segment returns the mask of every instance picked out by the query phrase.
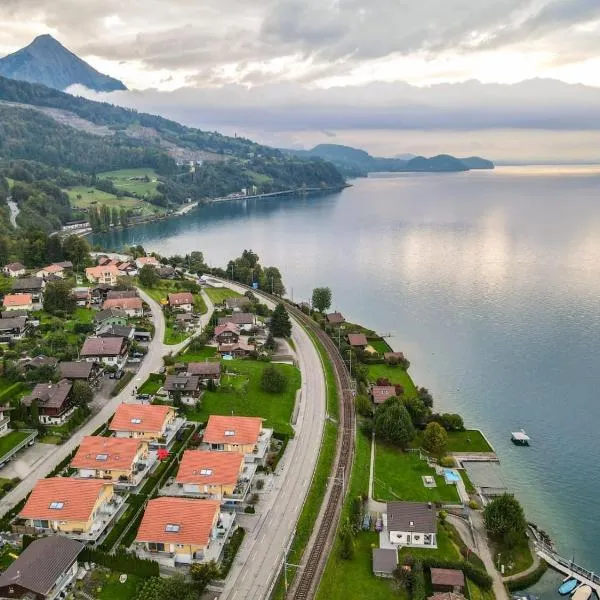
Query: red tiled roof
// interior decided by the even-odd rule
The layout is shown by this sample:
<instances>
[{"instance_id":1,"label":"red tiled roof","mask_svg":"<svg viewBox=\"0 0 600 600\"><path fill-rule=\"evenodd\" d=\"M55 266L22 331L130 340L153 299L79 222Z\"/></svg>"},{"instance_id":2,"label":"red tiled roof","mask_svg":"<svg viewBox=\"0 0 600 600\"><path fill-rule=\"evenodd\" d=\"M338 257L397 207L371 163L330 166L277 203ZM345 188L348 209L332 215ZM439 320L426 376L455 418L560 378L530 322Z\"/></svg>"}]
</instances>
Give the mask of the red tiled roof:
<instances>
[{"instance_id":1,"label":"red tiled roof","mask_svg":"<svg viewBox=\"0 0 600 600\"><path fill-rule=\"evenodd\" d=\"M229 331L238 335L240 334L240 330L239 326L231 322L224 323L226 324L216 326L213 335L218 336L225 332Z\"/></svg>"},{"instance_id":2,"label":"red tiled roof","mask_svg":"<svg viewBox=\"0 0 600 600\"><path fill-rule=\"evenodd\" d=\"M109 273L115 277L119 276L119 272L118 268L114 265L106 265L104 266L89 267L85 269L86 275L96 278L104 277L105 273Z\"/></svg>"},{"instance_id":3,"label":"red tiled roof","mask_svg":"<svg viewBox=\"0 0 600 600\"><path fill-rule=\"evenodd\" d=\"M5 307L22 306L27 305L32 303L32 298L31 294L8 294L4 297L3 304Z\"/></svg>"},{"instance_id":4,"label":"red tiled roof","mask_svg":"<svg viewBox=\"0 0 600 600\"><path fill-rule=\"evenodd\" d=\"M124 343L124 338L120 337L107 338L97 337L87 337L84 343L80 353L82 357L89 356L116 356L121 353Z\"/></svg>"},{"instance_id":5,"label":"red tiled roof","mask_svg":"<svg viewBox=\"0 0 600 600\"><path fill-rule=\"evenodd\" d=\"M222 444L253 444L257 443L262 427L262 418L256 417L226 416L210 415L203 437L203 441L207 443Z\"/></svg>"},{"instance_id":6,"label":"red tiled roof","mask_svg":"<svg viewBox=\"0 0 600 600\"><path fill-rule=\"evenodd\" d=\"M391 397L396 396L396 391L394 386L374 386L371 391L373 398L374 403L379 404L384 402Z\"/></svg>"},{"instance_id":7,"label":"red tiled roof","mask_svg":"<svg viewBox=\"0 0 600 600\"><path fill-rule=\"evenodd\" d=\"M404 359L404 355L403 352L386 352L388 353L384 353L384 359L387 360L391 358L400 359Z\"/></svg>"},{"instance_id":8,"label":"red tiled roof","mask_svg":"<svg viewBox=\"0 0 600 600\"><path fill-rule=\"evenodd\" d=\"M69 478L65 477L55 477L39 480L30 495L20 514L20 518L31 519L66 520L87 521L90 517L97 499L105 487L113 484L102 480ZM50 508L51 503L62 503L62 507Z\"/></svg>"},{"instance_id":9,"label":"red tiled roof","mask_svg":"<svg viewBox=\"0 0 600 600\"><path fill-rule=\"evenodd\" d=\"M133 461L140 448L140 447L146 443L138 439L95 436L87 436L82 441L76 454L71 463L72 468L89 469L114 470L126 470L131 469Z\"/></svg>"},{"instance_id":10,"label":"red tiled roof","mask_svg":"<svg viewBox=\"0 0 600 600\"><path fill-rule=\"evenodd\" d=\"M464 587L465 584L465 580L463 571L455 569L435 568L431 568L431 580L433 585L450 586Z\"/></svg>"},{"instance_id":11,"label":"red tiled roof","mask_svg":"<svg viewBox=\"0 0 600 600\"><path fill-rule=\"evenodd\" d=\"M187 371L192 375L204 376L209 375L219 375L221 371L221 367L220 362L213 361L215 362L194 362L188 363L187 367Z\"/></svg>"},{"instance_id":12,"label":"red tiled roof","mask_svg":"<svg viewBox=\"0 0 600 600\"><path fill-rule=\"evenodd\" d=\"M218 501L167 497L161 497L149 501L137 534L136 541L141 542L180 543L204 546L208 545L214 522L219 512L220 505ZM166 531L168 525L174 526L172 531Z\"/></svg>"},{"instance_id":13,"label":"red tiled roof","mask_svg":"<svg viewBox=\"0 0 600 600\"><path fill-rule=\"evenodd\" d=\"M168 414L173 410L170 406L162 405L120 404L117 409L109 427L110 430L115 431L159 432L162 432L164 424Z\"/></svg>"},{"instance_id":14,"label":"red tiled roof","mask_svg":"<svg viewBox=\"0 0 600 600\"><path fill-rule=\"evenodd\" d=\"M153 265L157 266L160 264L158 260L153 256L143 256L145 257L140 257L135 260L137 261L135 261L137 265Z\"/></svg>"},{"instance_id":15,"label":"red tiled roof","mask_svg":"<svg viewBox=\"0 0 600 600\"><path fill-rule=\"evenodd\" d=\"M17 271L24 270L26 266L18 262L14 262L16 263L10 263L5 266L5 269L9 271Z\"/></svg>"},{"instance_id":16,"label":"red tiled roof","mask_svg":"<svg viewBox=\"0 0 600 600\"><path fill-rule=\"evenodd\" d=\"M244 459L243 455L237 452L213 452L197 450L186 450L183 454L175 481L179 483L188 483L212 485L227 485L237 483Z\"/></svg>"},{"instance_id":17,"label":"red tiled roof","mask_svg":"<svg viewBox=\"0 0 600 600\"><path fill-rule=\"evenodd\" d=\"M349 344L352 346L368 346L368 341L365 335L361 333L357 334L349 334L348 337Z\"/></svg>"},{"instance_id":18,"label":"red tiled roof","mask_svg":"<svg viewBox=\"0 0 600 600\"><path fill-rule=\"evenodd\" d=\"M334 312L326 315L326 318L329 324L340 324L345 322L345 318L343 316L340 312Z\"/></svg>"},{"instance_id":19,"label":"red tiled roof","mask_svg":"<svg viewBox=\"0 0 600 600\"><path fill-rule=\"evenodd\" d=\"M64 269L63 267L57 264L51 264L39 270L49 273L57 273L63 271Z\"/></svg>"},{"instance_id":20,"label":"red tiled roof","mask_svg":"<svg viewBox=\"0 0 600 600\"><path fill-rule=\"evenodd\" d=\"M142 310L142 302L141 298L137 297L127 297L125 298L113 298L105 300L102 306L103 310L109 309L132 310Z\"/></svg>"},{"instance_id":21,"label":"red tiled roof","mask_svg":"<svg viewBox=\"0 0 600 600\"><path fill-rule=\"evenodd\" d=\"M193 297L192 293L188 292L182 292L180 293L176 293L168 294L168 301L171 306L178 306L186 304L193 304Z\"/></svg>"}]
</instances>

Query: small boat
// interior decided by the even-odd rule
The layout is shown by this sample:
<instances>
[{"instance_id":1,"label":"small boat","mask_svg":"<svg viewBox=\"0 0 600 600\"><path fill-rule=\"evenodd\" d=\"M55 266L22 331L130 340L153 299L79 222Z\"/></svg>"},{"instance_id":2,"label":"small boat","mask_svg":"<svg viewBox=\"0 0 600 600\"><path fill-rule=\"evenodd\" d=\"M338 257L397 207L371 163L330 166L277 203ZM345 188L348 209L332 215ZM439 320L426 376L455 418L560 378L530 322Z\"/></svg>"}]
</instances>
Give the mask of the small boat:
<instances>
[{"instance_id":1,"label":"small boat","mask_svg":"<svg viewBox=\"0 0 600 600\"><path fill-rule=\"evenodd\" d=\"M571 594L577 586L579 582L575 579L571 578L567 578L558 589L558 593L563 596Z\"/></svg>"},{"instance_id":2,"label":"small boat","mask_svg":"<svg viewBox=\"0 0 600 600\"><path fill-rule=\"evenodd\" d=\"M574 600L589 600L592 593L592 588L588 585L582 585L577 588L571 597Z\"/></svg>"},{"instance_id":3,"label":"small boat","mask_svg":"<svg viewBox=\"0 0 600 600\"><path fill-rule=\"evenodd\" d=\"M528 446L530 441L530 437L526 433L524 429L519 430L521 431L511 433L511 440L515 445L524 446Z\"/></svg>"},{"instance_id":4,"label":"small boat","mask_svg":"<svg viewBox=\"0 0 600 600\"><path fill-rule=\"evenodd\" d=\"M512 600L539 600L538 597L532 594L514 594L516 595L512 595Z\"/></svg>"}]
</instances>

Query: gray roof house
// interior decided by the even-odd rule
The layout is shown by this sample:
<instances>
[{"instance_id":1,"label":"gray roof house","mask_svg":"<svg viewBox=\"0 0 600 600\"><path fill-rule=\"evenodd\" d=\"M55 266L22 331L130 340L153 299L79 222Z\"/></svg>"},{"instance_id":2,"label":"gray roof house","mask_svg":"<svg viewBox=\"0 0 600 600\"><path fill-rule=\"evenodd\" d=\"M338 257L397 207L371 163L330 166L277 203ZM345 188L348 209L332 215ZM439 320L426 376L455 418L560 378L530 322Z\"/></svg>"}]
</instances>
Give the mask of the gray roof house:
<instances>
[{"instance_id":1,"label":"gray roof house","mask_svg":"<svg viewBox=\"0 0 600 600\"><path fill-rule=\"evenodd\" d=\"M65 362L60 362L58 366L61 377L70 380L78 380L89 381L93 379L97 373L97 370L94 363L85 361L63 361Z\"/></svg>"},{"instance_id":2,"label":"gray roof house","mask_svg":"<svg viewBox=\"0 0 600 600\"><path fill-rule=\"evenodd\" d=\"M373 568L373 572L376 576L388 578L392 578L395 570L398 564L398 557L396 549L384 548L372 548Z\"/></svg>"},{"instance_id":3,"label":"gray roof house","mask_svg":"<svg viewBox=\"0 0 600 600\"><path fill-rule=\"evenodd\" d=\"M168 392L170 398L173 399L175 393L179 393L181 396L181 401L185 404L193 405L197 402L200 395L200 378L197 376L180 375L170 375L166 377L165 382L163 386L164 390Z\"/></svg>"},{"instance_id":4,"label":"gray roof house","mask_svg":"<svg viewBox=\"0 0 600 600\"><path fill-rule=\"evenodd\" d=\"M437 548L437 513L435 507L430 503L408 502L387 502L387 527L390 543L397 546L423 548Z\"/></svg>"},{"instance_id":5,"label":"gray roof house","mask_svg":"<svg viewBox=\"0 0 600 600\"><path fill-rule=\"evenodd\" d=\"M34 540L21 554L0 576L0 598L43 600L54 598L75 579L78 569L77 559L84 546L79 542L63 536L52 536Z\"/></svg>"},{"instance_id":6,"label":"gray roof house","mask_svg":"<svg viewBox=\"0 0 600 600\"><path fill-rule=\"evenodd\" d=\"M225 303L227 309L232 310L239 310L249 305L251 300L245 296L241 297L230 297L226 298Z\"/></svg>"}]
</instances>

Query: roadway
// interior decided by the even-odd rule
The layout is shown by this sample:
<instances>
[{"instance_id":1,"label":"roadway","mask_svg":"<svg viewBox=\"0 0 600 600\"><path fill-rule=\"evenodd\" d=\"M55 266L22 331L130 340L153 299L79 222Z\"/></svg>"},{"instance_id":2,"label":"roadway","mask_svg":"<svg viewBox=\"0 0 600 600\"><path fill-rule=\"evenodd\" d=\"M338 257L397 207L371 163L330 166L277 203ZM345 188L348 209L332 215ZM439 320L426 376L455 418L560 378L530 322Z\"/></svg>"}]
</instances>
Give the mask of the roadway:
<instances>
[{"instance_id":1,"label":"roadway","mask_svg":"<svg viewBox=\"0 0 600 600\"><path fill-rule=\"evenodd\" d=\"M189 339L177 345L167 345L163 343L165 328L164 316L160 305L142 290L138 289L141 298L149 305L155 330L154 336L149 345L147 353L134 377L116 397L108 399L99 412L94 415L63 444L58 446L53 446L53 451L42 459L36 462L32 469L15 488L0 500L0 512L2 516L22 500L33 488L38 480L45 477L79 445L84 437L91 434L110 419L120 404L126 402L135 402L135 391L147 378L150 373L157 372L163 365L163 356L171 352L176 353L189 343ZM203 298L207 301L208 312L202 316L197 331L192 335L197 335L210 319L212 315L213 305L204 293Z\"/></svg>"},{"instance_id":2,"label":"roadway","mask_svg":"<svg viewBox=\"0 0 600 600\"><path fill-rule=\"evenodd\" d=\"M292 336L296 349L296 354L302 377L298 417L295 427L295 436L289 443L283 457L278 466L272 487L268 494L264 494L257 506L256 523L252 530L247 532L221 594L221 600L256 600L265 598L282 565L285 551L289 544L306 496L309 490L320 447L326 411L326 388L323 370L318 352L305 330L292 318ZM243 293L244 289L227 282L227 286ZM272 306L271 301L262 300Z\"/></svg>"}]
</instances>

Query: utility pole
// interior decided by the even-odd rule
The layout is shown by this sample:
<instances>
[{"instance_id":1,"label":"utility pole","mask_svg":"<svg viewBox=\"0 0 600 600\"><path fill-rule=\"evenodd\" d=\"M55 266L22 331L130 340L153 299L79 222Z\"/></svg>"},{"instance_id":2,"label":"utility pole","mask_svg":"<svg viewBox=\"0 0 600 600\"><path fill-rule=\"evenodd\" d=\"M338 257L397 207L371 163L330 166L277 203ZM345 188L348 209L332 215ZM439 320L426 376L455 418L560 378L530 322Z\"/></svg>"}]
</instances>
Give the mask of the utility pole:
<instances>
[{"instance_id":1,"label":"utility pole","mask_svg":"<svg viewBox=\"0 0 600 600\"><path fill-rule=\"evenodd\" d=\"M231 279L233 282L234 278L234 266L232 262L231 271Z\"/></svg>"},{"instance_id":2,"label":"utility pole","mask_svg":"<svg viewBox=\"0 0 600 600\"><path fill-rule=\"evenodd\" d=\"M350 376L352 376L352 349L349 349L349 366Z\"/></svg>"}]
</instances>

